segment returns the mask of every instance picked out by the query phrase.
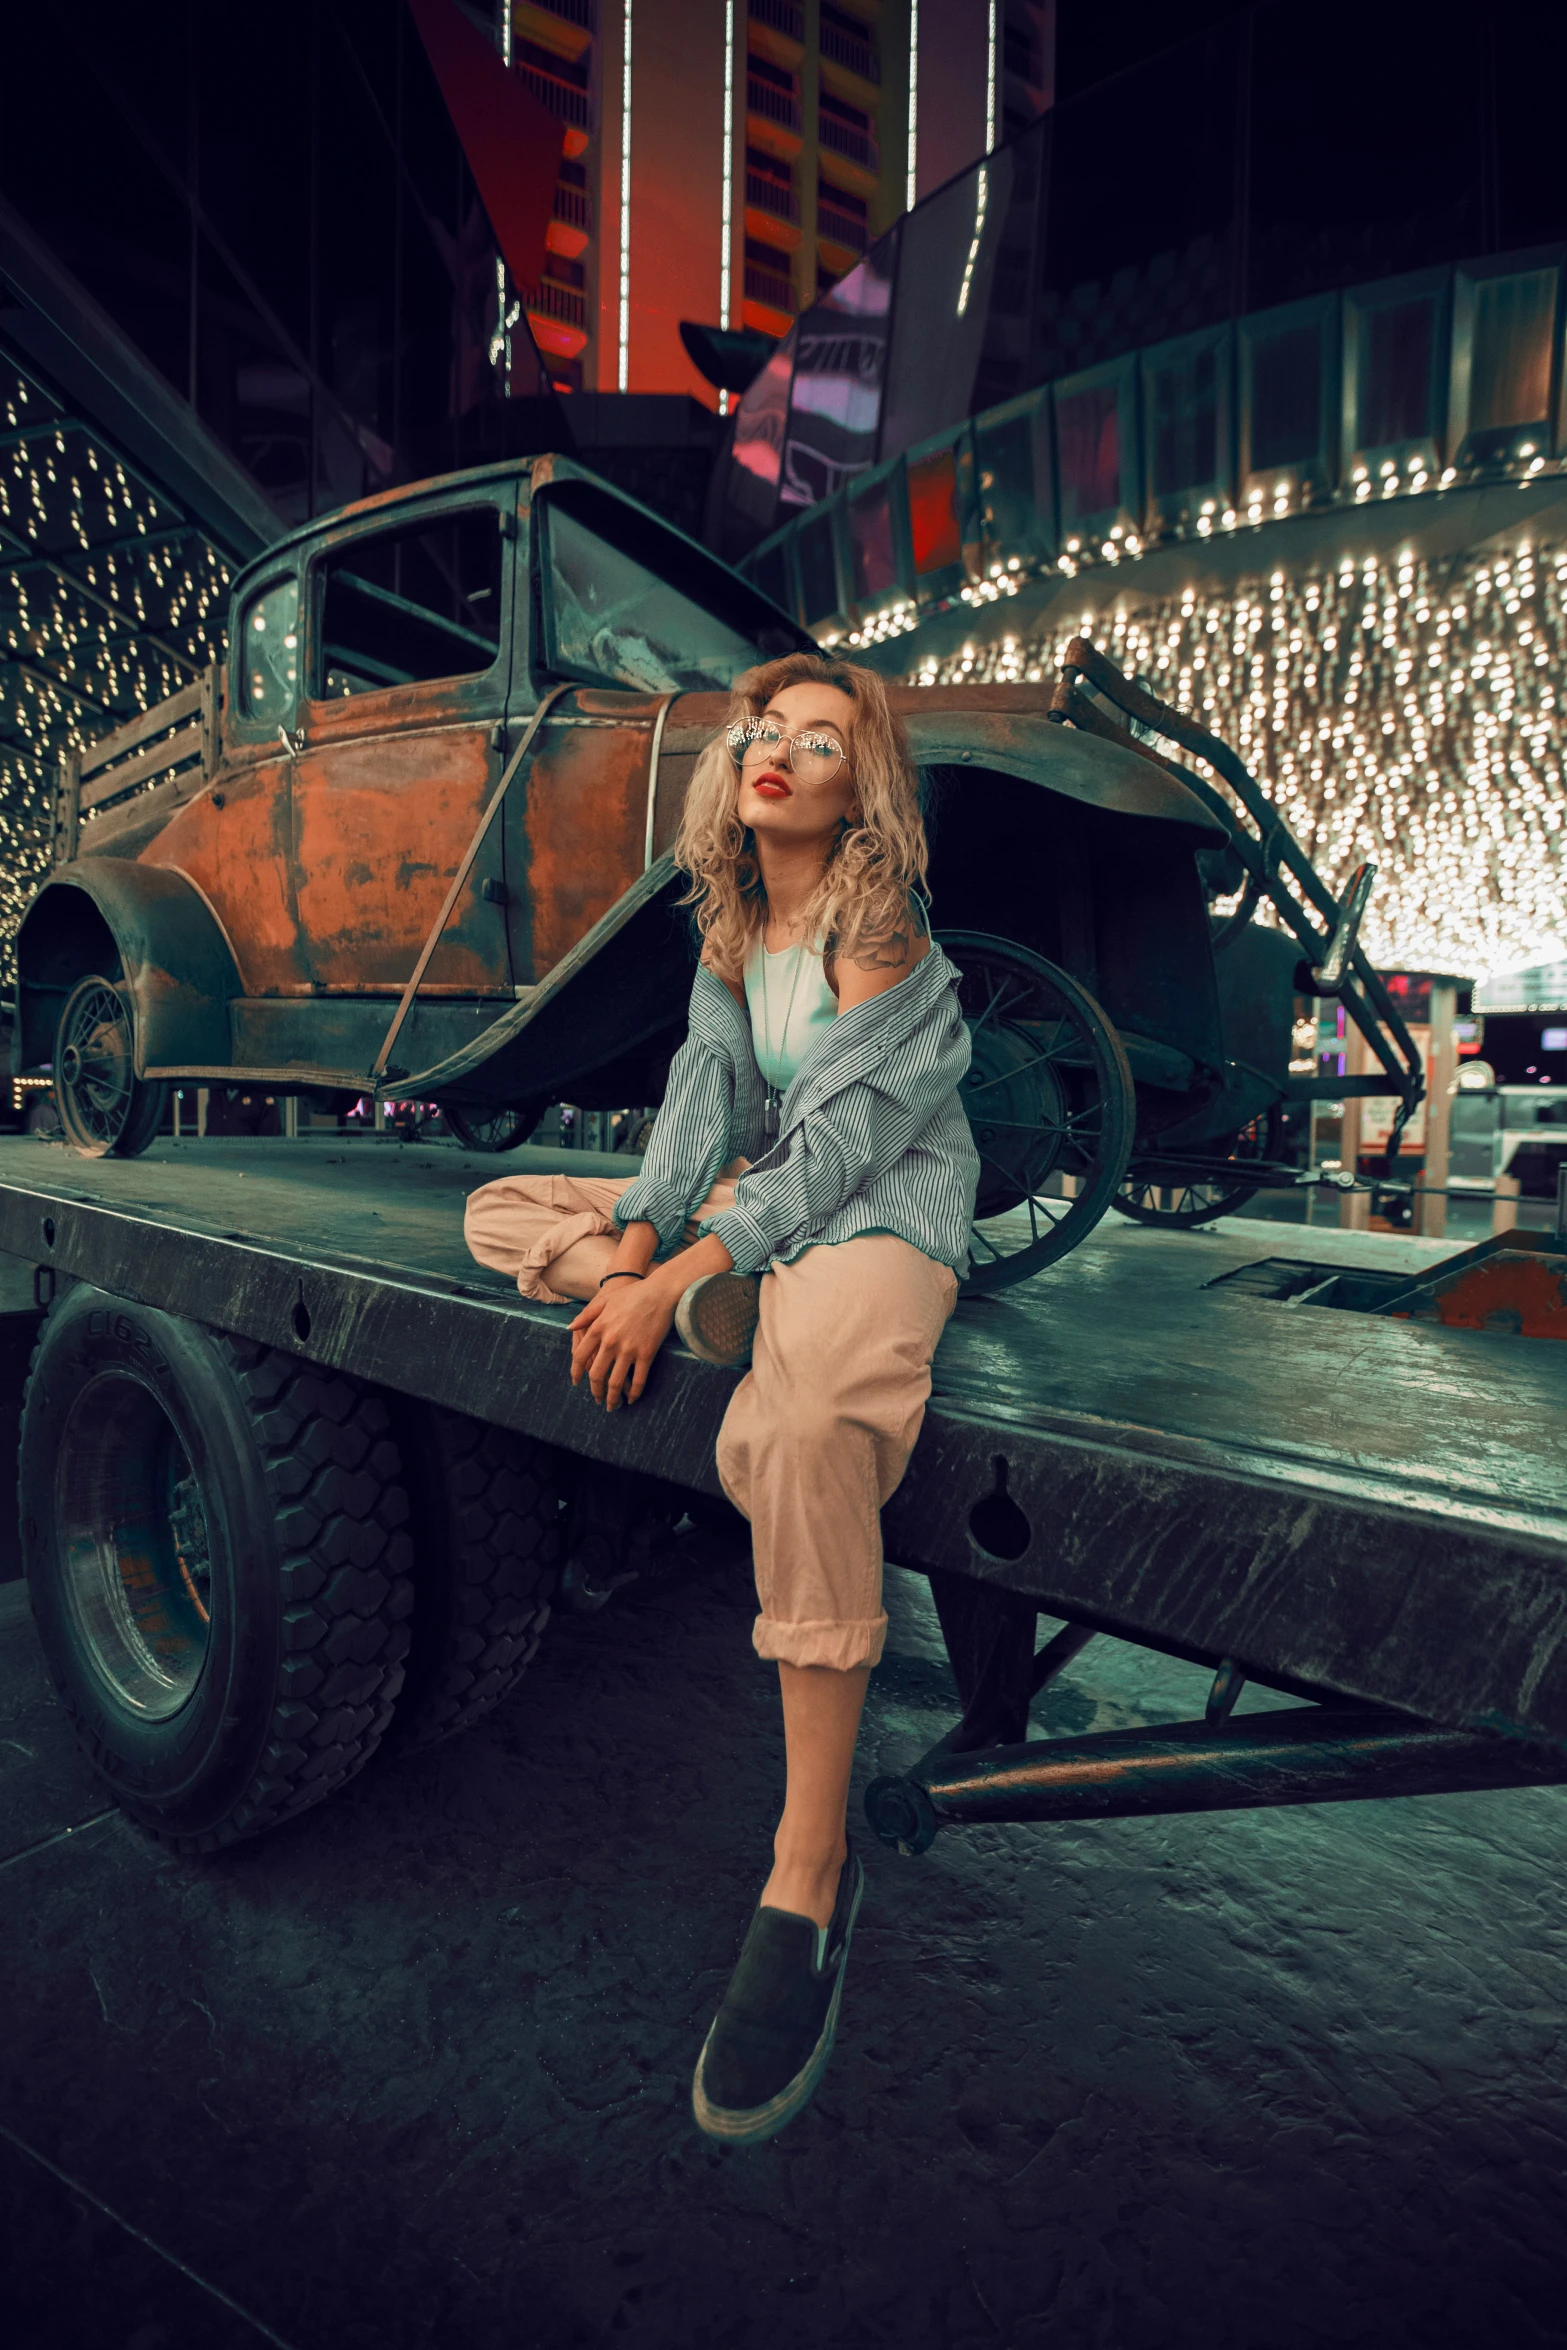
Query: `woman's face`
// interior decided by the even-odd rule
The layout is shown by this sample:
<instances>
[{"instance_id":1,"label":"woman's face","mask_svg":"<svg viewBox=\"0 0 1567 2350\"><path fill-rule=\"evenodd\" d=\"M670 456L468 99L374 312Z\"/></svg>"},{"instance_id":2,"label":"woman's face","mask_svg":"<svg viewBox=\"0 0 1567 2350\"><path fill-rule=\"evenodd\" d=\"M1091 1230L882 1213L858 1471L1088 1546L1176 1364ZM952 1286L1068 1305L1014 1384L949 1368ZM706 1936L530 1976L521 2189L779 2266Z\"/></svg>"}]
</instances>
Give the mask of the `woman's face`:
<instances>
[{"instance_id":1,"label":"woman's face","mask_svg":"<svg viewBox=\"0 0 1567 2350\"><path fill-rule=\"evenodd\" d=\"M781 845L817 842L827 849L844 823L858 814L852 765L852 727L856 705L851 697L838 688L802 681L782 688L771 697L762 715L764 724L777 728L786 740L770 745L759 738L748 746L740 770L738 812L741 822L756 834ZM845 754L833 763L833 751Z\"/></svg>"}]
</instances>

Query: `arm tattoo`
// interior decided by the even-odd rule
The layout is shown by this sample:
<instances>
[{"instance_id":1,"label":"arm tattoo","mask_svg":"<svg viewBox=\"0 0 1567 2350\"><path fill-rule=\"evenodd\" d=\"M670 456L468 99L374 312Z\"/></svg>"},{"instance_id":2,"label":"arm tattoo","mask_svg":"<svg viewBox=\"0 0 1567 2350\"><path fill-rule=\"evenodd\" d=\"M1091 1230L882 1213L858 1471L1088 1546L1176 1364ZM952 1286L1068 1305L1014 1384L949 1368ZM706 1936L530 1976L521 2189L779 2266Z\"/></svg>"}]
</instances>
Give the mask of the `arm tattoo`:
<instances>
[{"instance_id":1,"label":"arm tattoo","mask_svg":"<svg viewBox=\"0 0 1567 2350\"><path fill-rule=\"evenodd\" d=\"M908 930L896 930L878 938L862 940L849 959L859 969L868 971L903 967L908 962L911 936Z\"/></svg>"}]
</instances>

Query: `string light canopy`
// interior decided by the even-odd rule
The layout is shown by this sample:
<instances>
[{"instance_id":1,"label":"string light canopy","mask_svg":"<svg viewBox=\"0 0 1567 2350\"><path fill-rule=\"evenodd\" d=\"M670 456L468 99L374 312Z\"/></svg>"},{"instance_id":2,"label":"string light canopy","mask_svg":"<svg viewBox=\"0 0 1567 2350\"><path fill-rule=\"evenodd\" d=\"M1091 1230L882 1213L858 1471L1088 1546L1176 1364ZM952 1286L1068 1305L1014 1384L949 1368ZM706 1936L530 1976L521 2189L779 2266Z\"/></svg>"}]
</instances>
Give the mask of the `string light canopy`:
<instances>
[{"instance_id":1,"label":"string light canopy","mask_svg":"<svg viewBox=\"0 0 1567 2350\"><path fill-rule=\"evenodd\" d=\"M1089 634L1118 665L1236 748L1332 886L1340 889L1357 863L1371 859L1381 872L1362 936L1382 967L1453 970L1477 976L1527 960L1541 941L1567 933L1567 872L1561 677L1567 630L1567 550L1523 542L1504 554L1491 549L1435 559L1369 556L1287 576L1281 569L1217 595L1190 588L1130 613L1067 613L1037 634L1008 636L923 662L910 683L1053 681L1070 637Z\"/></svg>"},{"instance_id":2,"label":"string light canopy","mask_svg":"<svg viewBox=\"0 0 1567 2350\"><path fill-rule=\"evenodd\" d=\"M14 360L0 350L0 970L9 978L14 932L49 862L49 809L61 752L80 748L189 684L223 648L230 568L212 541Z\"/></svg>"}]
</instances>

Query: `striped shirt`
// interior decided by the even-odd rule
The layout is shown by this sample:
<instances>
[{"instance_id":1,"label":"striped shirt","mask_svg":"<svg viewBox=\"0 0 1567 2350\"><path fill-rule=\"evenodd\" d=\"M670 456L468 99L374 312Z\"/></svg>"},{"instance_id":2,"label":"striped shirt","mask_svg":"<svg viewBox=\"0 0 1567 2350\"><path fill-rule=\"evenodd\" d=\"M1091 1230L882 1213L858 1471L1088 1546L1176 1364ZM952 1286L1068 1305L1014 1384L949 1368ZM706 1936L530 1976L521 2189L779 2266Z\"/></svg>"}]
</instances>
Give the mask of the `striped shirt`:
<instances>
[{"instance_id":1,"label":"striped shirt","mask_svg":"<svg viewBox=\"0 0 1567 2350\"><path fill-rule=\"evenodd\" d=\"M676 1245L689 1215L732 1158L750 1159L730 1209L704 1220L699 1230L718 1236L742 1273L789 1262L807 1248L876 1233L898 1236L938 1262L964 1274L980 1163L957 1090L970 1062L970 1041L957 998L958 972L934 946L905 979L838 1016L808 1054L783 1099L777 1137L769 1141L763 1125L765 1090L748 1023L723 981L701 966L694 975L687 1039L676 1055L640 1173L612 1210L616 1223L651 1222L664 1250Z\"/></svg>"}]
</instances>

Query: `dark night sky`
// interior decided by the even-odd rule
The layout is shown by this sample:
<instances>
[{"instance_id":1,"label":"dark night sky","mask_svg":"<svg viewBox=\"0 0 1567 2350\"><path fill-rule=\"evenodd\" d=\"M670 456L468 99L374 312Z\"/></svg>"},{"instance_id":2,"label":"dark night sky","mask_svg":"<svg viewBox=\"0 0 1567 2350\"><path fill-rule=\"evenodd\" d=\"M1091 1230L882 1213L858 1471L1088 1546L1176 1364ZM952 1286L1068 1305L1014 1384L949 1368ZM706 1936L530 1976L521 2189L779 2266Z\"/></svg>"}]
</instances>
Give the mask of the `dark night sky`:
<instances>
[{"instance_id":1,"label":"dark night sky","mask_svg":"<svg viewBox=\"0 0 1567 2350\"><path fill-rule=\"evenodd\" d=\"M1141 263L1151 251L1224 229L1243 193L1249 210L1248 304L1255 307L1334 283L1567 236L1567 180L1560 171L1559 91L1567 84L1567 12L1553 0L1511 0L1466 14L1405 0L1272 0L1247 8L1212 0L1172 9L1153 0L1063 0L1058 14L1057 121L1050 278L1062 285Z\"/></svg>"}]
</instances>

